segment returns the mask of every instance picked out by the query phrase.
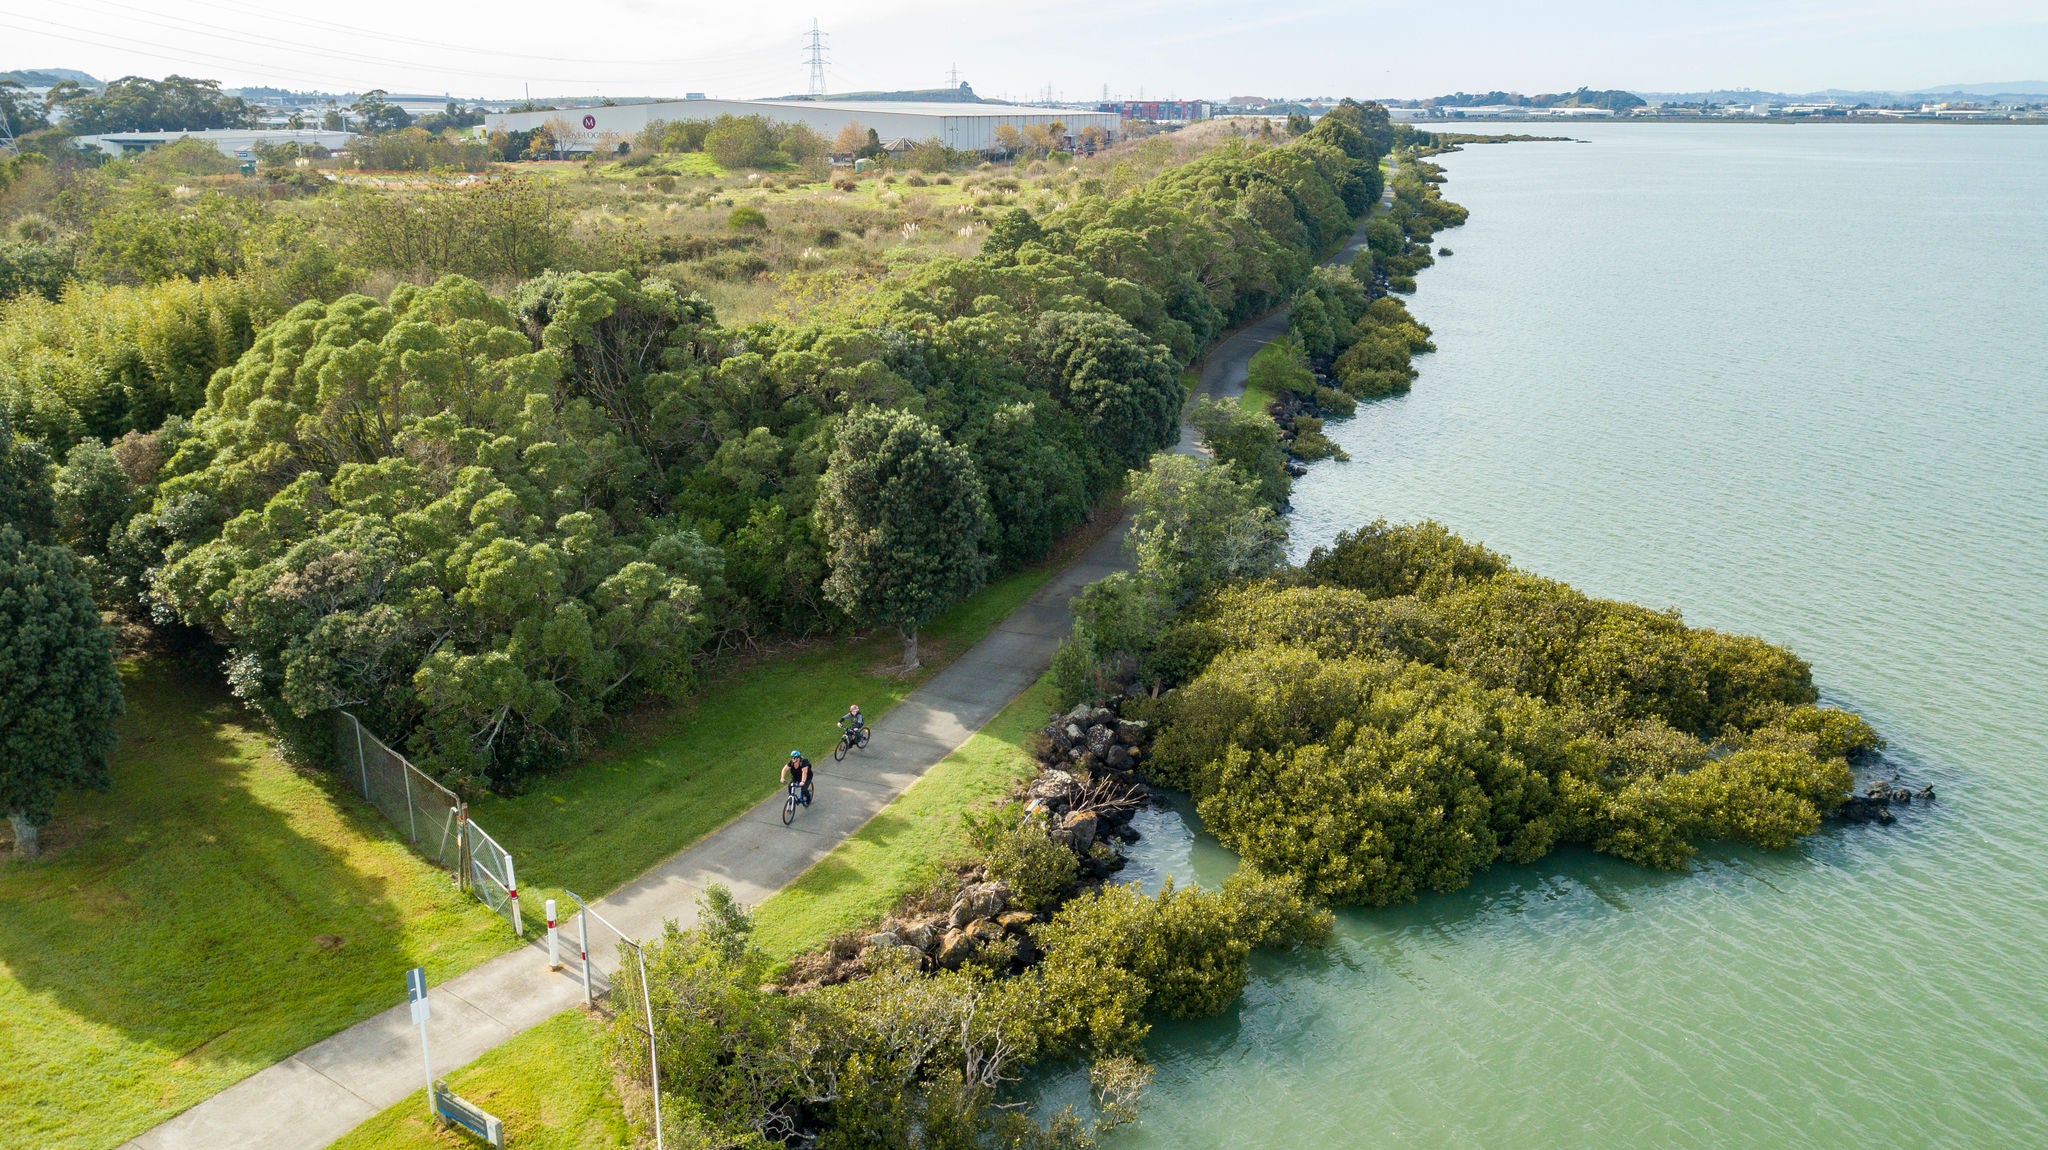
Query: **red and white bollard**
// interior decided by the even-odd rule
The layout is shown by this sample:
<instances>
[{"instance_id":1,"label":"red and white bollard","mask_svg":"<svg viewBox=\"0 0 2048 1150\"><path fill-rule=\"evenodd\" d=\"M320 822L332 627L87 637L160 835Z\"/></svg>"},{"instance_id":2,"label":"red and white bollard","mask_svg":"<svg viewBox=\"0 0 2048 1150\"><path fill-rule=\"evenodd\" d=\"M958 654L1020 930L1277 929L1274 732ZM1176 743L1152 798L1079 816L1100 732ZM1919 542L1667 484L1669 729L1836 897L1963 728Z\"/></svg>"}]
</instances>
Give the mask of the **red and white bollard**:
<instances>
[{"instance_id":1,"label":"red and white bollard","mask_svg":"<svg viewBox=\"0 0 2048 1150\"><path fill-rule=\"evenodd\" d=\"M505 880L508 892L508 899L515 936L523 938L523 925L513 860L508 854L505 859Z\"/></svg>"},{"instance_id":2,"label":"red and white bollard","mask_svg":"<svg viewBox=\"0 0 2048 1150\"><path fill-rule=\"evenodd\" d=\"M544 902L547 930L548 968L552 971L559 971L563 968L559 957L556 910L556 901L550 897Z\"/></svg>"}]
</instances>

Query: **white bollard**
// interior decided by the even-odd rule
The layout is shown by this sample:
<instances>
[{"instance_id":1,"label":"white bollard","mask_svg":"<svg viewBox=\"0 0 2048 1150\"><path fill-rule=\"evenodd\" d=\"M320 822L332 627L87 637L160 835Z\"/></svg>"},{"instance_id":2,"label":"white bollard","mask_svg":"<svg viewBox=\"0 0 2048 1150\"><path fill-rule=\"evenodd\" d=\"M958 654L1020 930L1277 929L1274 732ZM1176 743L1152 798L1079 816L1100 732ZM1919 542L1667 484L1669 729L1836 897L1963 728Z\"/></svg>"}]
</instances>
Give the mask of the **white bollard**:
<instances>
[{"instance_id":1,"label":"white bollard","mask_svg":"<svg viewBox=\"0 0 2048 1150\"><path fill-rule=\"evenodd\" d=\"M544 906L546 917L548 957L548 968L552 971L559 971L563 968L559 957L556 912L556 901L550 898L545 900Z\"/></svg>"},{"instance_id":2,"label":"white bollard","mask_svg":"<svg viewBox=\"0 0 2048 1150\"><path fill-rule=\"evenodd\" d=\"M523 938L523 925L516 879L512 857L508 854L505 861L506 881L508 892L508 899L515 936Z\"/></svg>"}]
</instances>

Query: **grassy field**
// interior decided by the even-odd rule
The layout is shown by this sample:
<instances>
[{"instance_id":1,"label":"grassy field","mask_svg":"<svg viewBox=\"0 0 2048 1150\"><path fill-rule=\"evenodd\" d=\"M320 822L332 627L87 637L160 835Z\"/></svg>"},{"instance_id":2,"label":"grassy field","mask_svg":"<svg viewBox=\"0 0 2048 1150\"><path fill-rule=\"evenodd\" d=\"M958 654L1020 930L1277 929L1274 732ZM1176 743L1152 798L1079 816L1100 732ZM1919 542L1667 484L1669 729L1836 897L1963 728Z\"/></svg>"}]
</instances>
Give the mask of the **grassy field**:
<instances>
[{"instance_id":1,"label":"grassy field","mask_svg":"<svg viewBox=\"0 0 2048 1150\"><path fill-rule=\"evenodd\" d=\"M1007 707L981 731L784 890L755 908L758 943L780 958L823 944L834 936L885 914L902 896L926 884L963 852L962 815L993 803L1035 768L1026 745L1056 704L1050 684L1043 679ZM447 1078L452 1089L505 1120L508 1144L523 1148L607 1148L628 1146L618 1096L604 1061L596 1025L578 1010L521 1035ZM338 1150L409 1150L467 1145L456 1134L433 1131L424 1115L424 1098L416 1096L383 1112L336 1144Z\"/></svg>"},{"instance_id":2,"label":"grassy field","mask_svg":"<svg viewBox=\"0 0 2048 1150\"><path fill-rule=\"evenodd\" d=\"M259 721L218 687L157 659L124 667L128 706L109 793L67 797L45 835L45 858L0 861L0 1094L8 1111L0 1146L109 1147L282 1057L391 1005L401 996L403 971L418 964L437 982L512 946L509 928L396 839L379 815L323 775L295 769L277 757Z\"/></svg>"},{"instance_id":3,"label":"grassy field","mask_svg":"<svg viewBox=\"0 0 2048 1150\"><path fill-rule=\"evenodd\" d=\"M893 631L861 641L837 642L741 666L722 676L682 709L652 711L612 736L624 749L600 752L570 772L538 781L522 796L481 798L471 804L472 817L515 853L525 897L534 905L548 893L568 889L590 899L614 889L732 819L779 787L778 772L792 746L815 758L828 753L838 734L834 721L852 701L878 719L927 677L982 636L1063 566L1064 557L994 583L927 628L923 638L924 669L910 677L898 673L902 645Z\"/></svg>"}]
</instances>

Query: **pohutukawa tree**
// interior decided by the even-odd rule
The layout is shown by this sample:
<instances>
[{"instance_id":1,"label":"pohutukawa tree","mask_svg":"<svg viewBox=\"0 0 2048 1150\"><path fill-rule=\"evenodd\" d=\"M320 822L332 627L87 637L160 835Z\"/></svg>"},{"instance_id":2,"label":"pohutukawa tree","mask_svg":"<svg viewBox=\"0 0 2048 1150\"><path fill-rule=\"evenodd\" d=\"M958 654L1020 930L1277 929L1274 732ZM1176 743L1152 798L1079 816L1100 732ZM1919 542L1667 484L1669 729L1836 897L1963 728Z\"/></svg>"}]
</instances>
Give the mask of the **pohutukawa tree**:
<instances>
[{"instance_id":1,"label":"pohutukawa tree","mask_svg":"<svg viewBox=\"0 0 2048 1150\"><path fill-rule=\"evenodd\" d=\"M115 720L124 711L113 636L100 617L85 579L77 572L67 547L30 543L12 526L0 526L0 805L12 823L19 855L38 854L40 828L52 818L57 795L70 789L104 789L110 781L105 758L116 742Z\"/></svg>"},{"instance_id":2,"label":"pohutukawa tree","mask_svg":"<svg viewBox=\"0 0 2048 1150\"><path fill-rule=\"evenodd\" d=\"M983 584L989 562L981 546L992 520L982 480L966 450L948 442L933 425L907 412L866 407L850 412L842 426L817 500L816 521L832 553L832 569L824 584L825 597L857 621L897 626L903 636L905 669L919 667L918 638L920 627Z\"/></svg>"}]
</instances>

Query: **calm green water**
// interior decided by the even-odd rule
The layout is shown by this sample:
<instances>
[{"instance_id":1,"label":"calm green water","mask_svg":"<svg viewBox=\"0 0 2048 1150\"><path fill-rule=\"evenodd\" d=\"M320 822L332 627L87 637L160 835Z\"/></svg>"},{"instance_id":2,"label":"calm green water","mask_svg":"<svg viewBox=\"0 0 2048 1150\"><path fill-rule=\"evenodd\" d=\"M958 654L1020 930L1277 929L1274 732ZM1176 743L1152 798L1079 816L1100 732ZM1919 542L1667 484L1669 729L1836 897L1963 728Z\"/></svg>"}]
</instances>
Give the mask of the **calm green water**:
<instances>
[{"instance_id":1,"label":"calm green water","mask_svg":"<svg viewBox=\"0 0 2048 1150\"><path fill-rule=\"evenodd\" d=\"M1438 238L1457 253L1424 273L1411 306L1437 333L1414 392L1332 428L1354 462L1320 465L1297 487L1296 539L1309 546L1370 518L1433 518L1589 592L1682 609L1691 622L1766 635L1807 655L1829 700L1862 710L1894 744L1892 762L1943 797L1890 828L1834 829L1783 856L1722 851L1685 876L1646 872L1581 852L1491 873L1470 890L1398 910L1345 913L1326 953L1263 962L1238 1012L1154 1031L1157 1084L1140 1124L1111 1140L1115 1147L2048 1146L2048 129L1610 125L1571 127L1591 143L1473 147L1444 161L1472 222ZM1140 870L1218 880L1232 861L1170 820L1155 820ZM1072 1078L1045 1084L1048 1099L1073 1098Z\"/></svg>"}]
</instances>

